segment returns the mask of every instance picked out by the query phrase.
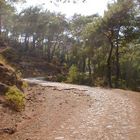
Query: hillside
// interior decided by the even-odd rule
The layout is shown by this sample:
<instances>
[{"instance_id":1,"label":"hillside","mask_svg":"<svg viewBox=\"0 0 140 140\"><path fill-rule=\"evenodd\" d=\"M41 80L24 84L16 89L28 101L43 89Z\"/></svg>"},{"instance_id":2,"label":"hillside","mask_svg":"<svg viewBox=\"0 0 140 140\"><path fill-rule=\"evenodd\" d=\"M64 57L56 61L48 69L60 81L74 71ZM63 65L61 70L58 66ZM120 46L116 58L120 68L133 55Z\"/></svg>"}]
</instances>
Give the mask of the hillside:
<instances>
[{"instance_id":1,"label":"hillside","mask_svg":"<svg viewBox=\"0 0 140 140\"><path fill-rule=\"evenodd\" d=\"M1 39L0 40L0 54L1 52L0 57L0 96L1 94L5 94L5 93L8 89L8 87L13 86L15 86L21 90L22 90L22 84L23 84L19 76L17 75L15 70L7 63L6 64L6 60L3 58L2 53L7 50L8 46L6 42Z\"/></svg>"},{"instance_id":2,"label":"hillside","mask_svg":"<svg viewBox=\"0 0 140 140\"><path fill-rule=\"evenodd\" d=\"M46 57L41 57L37 55L28 53L24 53L22 50L21 46L18 46L16 43L16 47L12 47L14 46L10 44L11 46L7 48L3 49L3 52L2 50L1 54L9 64L13 66L17 73L19 73L23 76L21 77L31 77L48 76L53 76L59 74L59 73L64 74L66 73L67 69L62 65L56 62L52 62L50 63L46 61Z\"/></svg>"}]
</instances>

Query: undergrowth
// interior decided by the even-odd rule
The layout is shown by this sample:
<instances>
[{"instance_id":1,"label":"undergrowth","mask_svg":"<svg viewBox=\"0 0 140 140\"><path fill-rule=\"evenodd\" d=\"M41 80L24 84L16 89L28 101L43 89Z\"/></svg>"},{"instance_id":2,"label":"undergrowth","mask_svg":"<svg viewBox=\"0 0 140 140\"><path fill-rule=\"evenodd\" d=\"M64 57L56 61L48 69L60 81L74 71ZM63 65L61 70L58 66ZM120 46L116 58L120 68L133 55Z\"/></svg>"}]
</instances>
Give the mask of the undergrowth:
<instances>
[{"instance_id":1,"label":"undergrowth","mask_svg":"<svg viewBox=\"0 0 140 140\"><path fill-rule=\"evenodd\" d=\"M6 94L6 99L8 103L9 106L13 108L13 109L17 111L22 111L20 110L24 109L25 105L25 95L15 86L13 86L9 88Z\"/></svg>"}]
</instances>

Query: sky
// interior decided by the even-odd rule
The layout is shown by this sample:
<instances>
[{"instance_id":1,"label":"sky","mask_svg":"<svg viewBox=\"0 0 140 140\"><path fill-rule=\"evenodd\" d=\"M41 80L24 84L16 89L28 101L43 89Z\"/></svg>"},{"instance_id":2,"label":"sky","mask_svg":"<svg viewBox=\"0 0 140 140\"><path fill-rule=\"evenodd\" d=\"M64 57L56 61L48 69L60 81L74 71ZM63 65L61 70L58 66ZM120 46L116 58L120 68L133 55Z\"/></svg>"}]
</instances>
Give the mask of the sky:
<instances>
[{"instance_id":1,"label":"sky","mask_svg":"<svg viewBox=\"0 0 140 140\"><path fill-rule=\"evenodd\" d=\"M70 17L76 13L78 14L85 15L91 15L97 13L101 15L103 15L104 11L104 9L105 11L107 7L107 3L111 0L87 0L85 3L79 2L75 4L71 3L63 4L64 3L58 4L50 3L50 0L25 0L28 1L24 4L21 4L17 6L18 10L22 9L24 7L34 6L37 5L42 5L42 3L44 7L49 10L53 12L53 11L56 12L62 12L60 13L67 15L65 16Z\"/></svg>"}]
</instances>

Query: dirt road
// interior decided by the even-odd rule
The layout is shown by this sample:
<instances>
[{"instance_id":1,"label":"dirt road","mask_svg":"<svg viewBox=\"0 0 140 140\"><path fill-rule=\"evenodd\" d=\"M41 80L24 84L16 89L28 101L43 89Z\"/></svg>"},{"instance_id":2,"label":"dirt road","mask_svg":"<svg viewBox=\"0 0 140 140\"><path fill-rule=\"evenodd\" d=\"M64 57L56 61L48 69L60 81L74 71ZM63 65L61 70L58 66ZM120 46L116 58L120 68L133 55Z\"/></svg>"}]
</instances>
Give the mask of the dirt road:
<instances>
[{"instance_id":1,"label":"dirt road","mask_svg":"<svg viewBox=\"0 0 140 140\"><path fill-rule=\"evenodd\" d=\"M45 82L40 80L32 79L28 79L28 82L37 83L41 85L33 85L26 90L27 96L27 103L26 108L24 112L20 113L9 112L9 110L3 111L3 107L0 105L0 120L2 120L0 124L0 128L7 128L15 127L16 131L15 133L11 135L4 133L0 133L0 140L140 140L140 93L116 89L112 90L108 89L94 88L84 86L80 86L58 83Z\"/></svg>"}]
</instances>

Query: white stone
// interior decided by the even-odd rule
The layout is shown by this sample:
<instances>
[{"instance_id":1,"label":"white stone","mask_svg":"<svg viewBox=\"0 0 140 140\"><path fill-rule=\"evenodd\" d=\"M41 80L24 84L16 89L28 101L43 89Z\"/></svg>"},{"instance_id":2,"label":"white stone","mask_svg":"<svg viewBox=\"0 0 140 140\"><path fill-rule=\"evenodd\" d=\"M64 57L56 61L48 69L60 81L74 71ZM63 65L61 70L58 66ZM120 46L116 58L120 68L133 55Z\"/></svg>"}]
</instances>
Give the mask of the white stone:
<instances>
[{"instance_id":1,"label":"white stone","mask_svg":"<svg viewBox=\"0 0 140 140\"><path fill-rule=\"evenodd\" d=\"M55 140L63 140L65 138L63 137L56 137Z\"/></svg>"}]
</instances>

